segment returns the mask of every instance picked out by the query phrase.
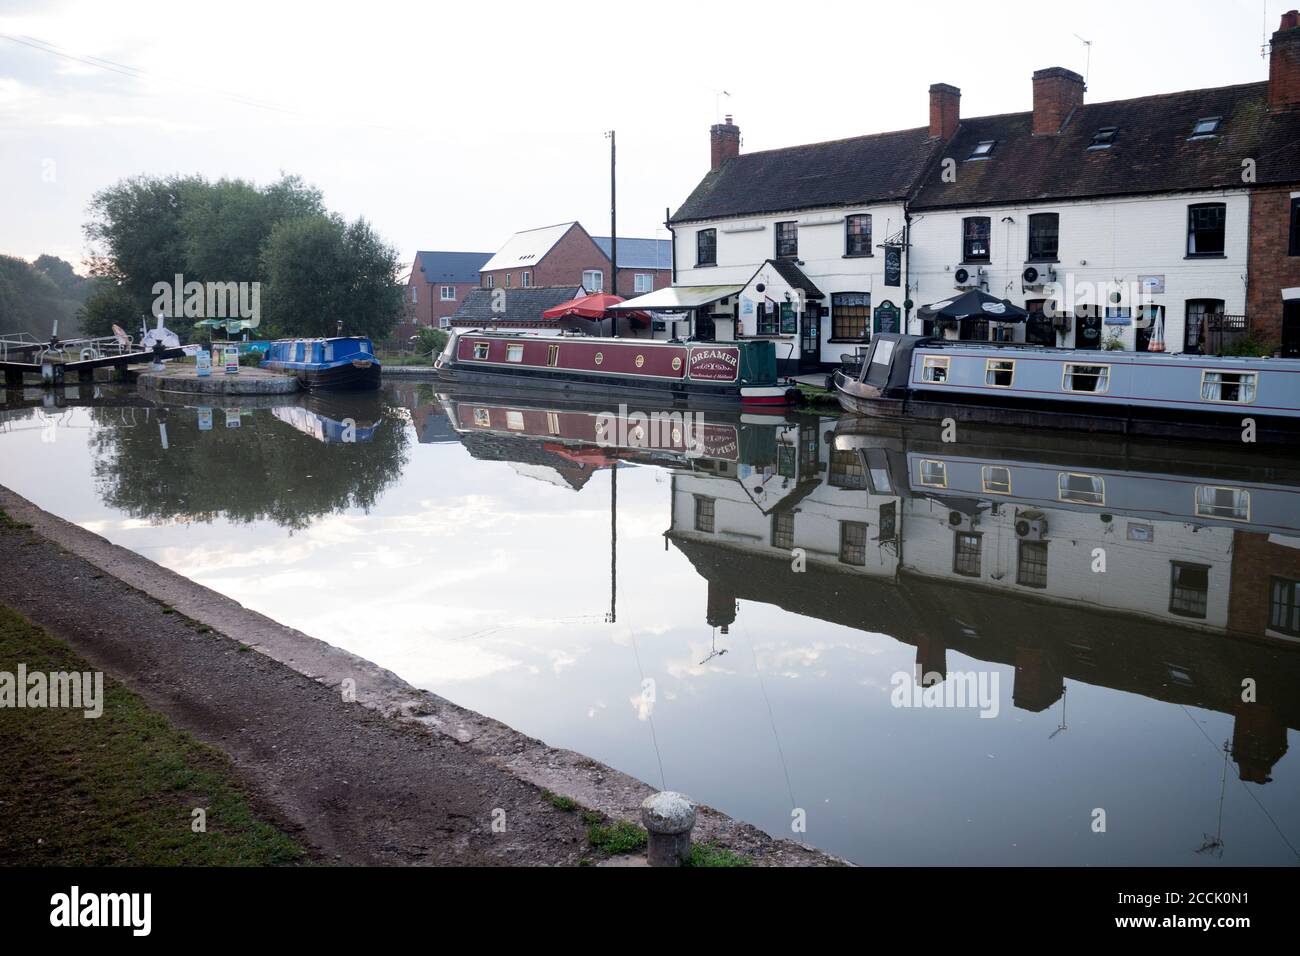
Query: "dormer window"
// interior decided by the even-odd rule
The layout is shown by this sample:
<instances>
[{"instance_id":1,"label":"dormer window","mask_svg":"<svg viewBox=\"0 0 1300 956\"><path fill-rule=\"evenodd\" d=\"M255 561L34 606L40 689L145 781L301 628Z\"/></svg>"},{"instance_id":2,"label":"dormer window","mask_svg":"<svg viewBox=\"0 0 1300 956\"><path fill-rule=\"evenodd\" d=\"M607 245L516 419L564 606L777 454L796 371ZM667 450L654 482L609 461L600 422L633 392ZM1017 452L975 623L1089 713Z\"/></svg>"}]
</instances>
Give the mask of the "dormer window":
<instances>
[{"instance_id":1,"label":"dormer window","mask_svg":"<svg viewBox=\"0 0 1300 956\"><path fill-rule=\"evenodd\" d=\"M1118 132L1118 128L1113 126L1101 127L1096 133L1095 133L1090 142L1088 149L1103 149L1110 148L1114 141Z\"/></svg>"},{"instance_id":2,"label":"dormer window","mask_svg":"<svg viewBox=\"0 0 1300 956\"><path fill-rule=\"evenodd\" d=\"M1217 134L1221 120L1221 117L1209 117L1200 119L1195 123L1190 139L1214 138Z\"/></svg>"},{"instance_id":3,"label":"dormer window","mask_svg":"<svg viewBox=\"0 0 1300 956\"><path fill-rule=\"evenodd\" d=\"M972 150L967 160L974 160L985 159L989 157L993 151L996 144L996 140L980 141Z\"/></svg>"}]
</instances>

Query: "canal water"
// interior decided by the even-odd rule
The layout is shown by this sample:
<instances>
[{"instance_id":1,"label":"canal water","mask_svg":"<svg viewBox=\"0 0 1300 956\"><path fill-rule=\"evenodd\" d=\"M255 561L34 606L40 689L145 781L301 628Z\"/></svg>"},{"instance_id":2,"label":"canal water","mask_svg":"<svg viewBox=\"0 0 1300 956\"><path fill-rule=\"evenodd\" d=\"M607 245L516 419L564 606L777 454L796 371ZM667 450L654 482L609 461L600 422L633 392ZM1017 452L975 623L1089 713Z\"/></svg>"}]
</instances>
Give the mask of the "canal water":
<instances>
[{"instance_id":1,"label":"canal water","mask_svg":"<svg viewBox=\"0 0 1300 956\"><path fill-rule=\"evenodd\" d=\"M377 395L270 399L227 408L162 403L103 387L71 387L57 399L9 390L0 409L0 482L41 506L275 619L363 656L427 690L760 826L865 864L1295 864L1300 830L1300 463L1268 452L968 430L945 444L934 429L887 429L863 420L803 415L648 419L524 398L436 394L430 385L398 384Z\"/></svg>"}]
</instances>

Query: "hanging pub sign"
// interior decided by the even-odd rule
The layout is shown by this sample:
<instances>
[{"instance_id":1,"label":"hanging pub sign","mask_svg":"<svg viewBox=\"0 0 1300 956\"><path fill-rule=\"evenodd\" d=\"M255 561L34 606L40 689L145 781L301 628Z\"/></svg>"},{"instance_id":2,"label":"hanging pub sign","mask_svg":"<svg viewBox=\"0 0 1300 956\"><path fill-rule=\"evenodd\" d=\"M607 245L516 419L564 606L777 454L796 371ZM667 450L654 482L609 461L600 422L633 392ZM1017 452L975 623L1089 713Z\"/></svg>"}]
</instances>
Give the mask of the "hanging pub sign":
<instances>
[{"instance_id":1,"label":"hanging pub sign","mask_svg":"<svg viewBox=\"0 0 1300 956\"><path fill-rule=\"evenodd\" d=\"M884 281L885 286L900 287L902 270L901 257L901 246L885 246Z\"/></svg>"},{"instance_id":2,"label":"hanging pub sign","mask_svg":"<svg viewBox=\"0 0 1300 956\"><path fill-rule=\"evenodd\" d=\"M900 333L900 309L889 300L884 300L876 307L874 312L873 333Z\"/></svg>"}]
</instances>

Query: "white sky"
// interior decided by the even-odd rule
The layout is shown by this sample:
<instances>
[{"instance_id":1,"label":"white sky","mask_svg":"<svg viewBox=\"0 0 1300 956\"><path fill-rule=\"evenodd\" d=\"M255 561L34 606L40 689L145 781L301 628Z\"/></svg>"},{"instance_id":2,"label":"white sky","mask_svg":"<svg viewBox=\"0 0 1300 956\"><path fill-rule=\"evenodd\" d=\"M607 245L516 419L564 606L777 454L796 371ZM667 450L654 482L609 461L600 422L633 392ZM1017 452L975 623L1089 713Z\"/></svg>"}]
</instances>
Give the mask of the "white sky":
<instances>
[{"instance_id":1,"label":"white sky","mask_svg":"<svg viewBox=\"0 0 1300 956\"><path fill-rule=\"evenodd\" d=\"M678 205L708 168L708 125L733 112L747 151L927 124L929 84L946 81L962 88L964 116L1028 110L1033 69L1058 65L1084 72L1085 48L1075 34L1092 40L1089 102L1261 80L1268 76L1259 44L1296 0L1037 2L729 2L664 0L636 5L605 0L331 3L56 0L0 0L0 34L34 37L76 55L104 58L148 74L148 79L94 68L0 38L0 253L32 258L46 251L80 264L86 248L79 229L92 193L130 174L190 173L271 181L284 169L322 188L327 205L351 218L364 214L408 262L416 248L495 251L513 231L577 218L595 234L608 234L608 128L619 132L619 234L667 238L663 209Z\"/></svg>"}]
</instances>

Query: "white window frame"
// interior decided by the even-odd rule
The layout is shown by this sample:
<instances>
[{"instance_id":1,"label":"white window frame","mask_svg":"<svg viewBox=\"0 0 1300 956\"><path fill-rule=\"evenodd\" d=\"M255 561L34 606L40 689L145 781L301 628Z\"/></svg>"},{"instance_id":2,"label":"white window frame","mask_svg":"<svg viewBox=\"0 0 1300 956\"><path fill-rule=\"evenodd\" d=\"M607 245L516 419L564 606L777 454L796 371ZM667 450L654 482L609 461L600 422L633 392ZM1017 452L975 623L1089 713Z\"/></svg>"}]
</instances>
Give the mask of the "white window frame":
<instances>
[{"instance_id":1,"label":"white window frame","mask_svg":"<svg viewBox=\"0 0 1300 956\"><path fill-rule=\"evenodd\" d=\"M582 276L582 285L585 290L590 293L598 293L603 292L603 270L584 270ZM594 288L589 282L593 276L596 280Z\"/></svg>"},{"instance_id":2,"label":"white window frame","mask_svg":"<svg viewBox=\"0 0 1300 956\"><path fill-rule=\"evenodd\" d=\"M654 278L653 273L634 273L634 292L639 293L648 293L653 291Z\"/></svg>"},{"instance_id":3,"label":"white window frame","mask_svg":"<svg viewBox=\"0 0 1300 956\"><path fill-rule=\"evenodd\" d=\"M529 288L532 286L531 275L531 271L522 271L521 286L523 288Z\"/></svg>"},{"instance_id":4,"label":"white window frame","mask_svg":"<svg viewBox=\"0 0 1300 956\"><path fill-rule=\"evenodd\" d=\"M442 285L440 288L440 301L456 301L456 287L453 285Z\"/></svg>"}]
</instances>

